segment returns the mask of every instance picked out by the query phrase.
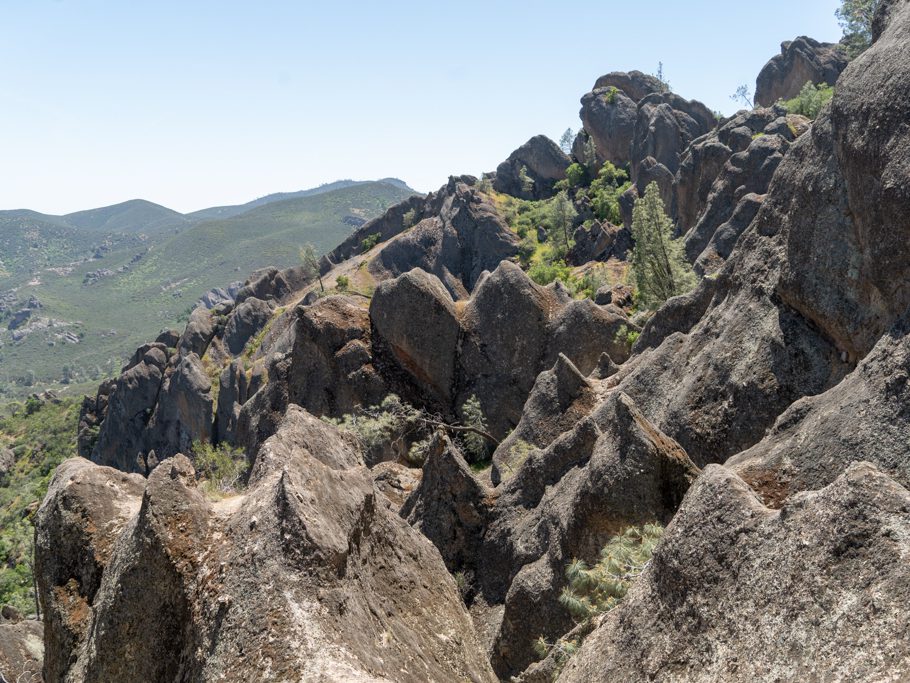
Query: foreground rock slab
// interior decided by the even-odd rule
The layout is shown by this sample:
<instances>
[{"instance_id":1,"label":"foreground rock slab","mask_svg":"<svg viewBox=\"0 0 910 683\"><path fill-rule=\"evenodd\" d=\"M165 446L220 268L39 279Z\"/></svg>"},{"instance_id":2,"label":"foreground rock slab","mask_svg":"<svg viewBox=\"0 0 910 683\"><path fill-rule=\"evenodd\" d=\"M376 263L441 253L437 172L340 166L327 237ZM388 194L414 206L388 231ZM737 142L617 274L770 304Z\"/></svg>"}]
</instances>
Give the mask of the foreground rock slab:
<instances>
[{"instance_id":1,"label":"foreground rock slab","mask_svg":"<svg viewBox=\"0 0 910 683\"><path fill-rule=\"evenodd\" d=\"M258 452L247 493L214 500L202 493L189 460L180 454L159 464L147 481L78 459L67 461L58 472L37 518L39 589L48 634L45 677L55 681L211 681L234 680L319 681L495 681L453 580L431 543L401 519L375 484L354 446L333 427L292 406L277 432ZM61 557L59 542L71 545Z\"/></svg>"},{"instance_id":2,"label":"foreground rock slab","mask_svg":"<svg viewBox=\"0 0 910 683\"><path fill-rule=\"evenodd\" d=\"M621 606L612 611L567 665L558 681L565 683L601 681L901 681L910 667L910 615L906 608L910 595L910 492L869 463L856 463L825 489L793 497L780 511L767 508L741 479L722 466L709 466L691 489L649 565Z\"/></svg>"}]
</instances>

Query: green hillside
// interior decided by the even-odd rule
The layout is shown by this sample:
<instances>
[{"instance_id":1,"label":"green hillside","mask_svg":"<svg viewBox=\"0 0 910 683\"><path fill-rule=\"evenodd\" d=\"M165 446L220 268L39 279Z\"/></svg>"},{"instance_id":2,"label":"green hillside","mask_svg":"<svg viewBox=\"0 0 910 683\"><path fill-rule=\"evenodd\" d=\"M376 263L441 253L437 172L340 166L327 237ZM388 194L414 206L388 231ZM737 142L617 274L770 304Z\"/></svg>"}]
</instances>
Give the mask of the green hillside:
<instances>
[{"instance_id":1,"label":"green hillside","mask_svg":"<svg viewBox=\"0 0 910 683\"><path fill-rule=\"evenodd\" d=\"M285 267L297 263L299 247L309 241L323 254L347 237L359 222L379 216L385 209L414 193L404 186L379 181L362 183L327 192L271 202L227 219L189 223L183 228L146 235L128 234L129 226L119 221L120 233L104 233L103 228L81 230L46 219L29 231L40 233L40 238L16 237L16 251L0 253L19 255L9 263L17 269L0 278L0 294L16 301L0 323L0 395L16 397L35 390L67 381L73 392L119 370L126 356L164 328L177 326L201 295L210 289L245 279L253 270L267 266ZM12 312L33 295L42 303L26 324L17 329L8 329ZM77 220L88 226L110 225L111 215L82 211ZM156 205L145 203L132 207L148 218ZM43 252L28 247L29 239L41 241ZM95 259L93 248L103 242L108 245Z\"/></svg>"},{"instance_id":2,"label":"green hillside","mask_svg":"<svg viewBox=\"0 0 910 683\"><path fill-rule=\"evenodd\" d=\"M62 217L67 223L83 231L139 233L155 233L189 225L192 221L181 214L165 207L145 200L132 200L115 205L68 214Z\"/></svg>"}]
</instances>

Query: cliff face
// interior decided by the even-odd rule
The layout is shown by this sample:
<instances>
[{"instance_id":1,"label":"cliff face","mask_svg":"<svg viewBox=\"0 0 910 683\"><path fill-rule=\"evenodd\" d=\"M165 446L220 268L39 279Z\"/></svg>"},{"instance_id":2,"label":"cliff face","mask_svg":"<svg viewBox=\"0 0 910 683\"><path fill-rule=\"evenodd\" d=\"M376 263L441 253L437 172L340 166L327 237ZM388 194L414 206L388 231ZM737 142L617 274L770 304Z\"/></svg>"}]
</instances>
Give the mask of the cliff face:
<instances>
[{"instance_id":1,"label":"cliff face","mask_svg":"<svg viewBox=\"0 0 910 683\"><path fill-rule=\"evenodd\" d=\"M910 438L906 401L910 250L910 1L883 3L875 45L842 72L831 103L813 123L769 106L716 123L704 106L661 91L661 84L638 73L605 75L583 99L581 149L593 140L597 162L629 163L632 196L656 179L702 281L694 291L670 300L642 325L618 305L575 299L563 283L539 286L516 264L524 245L509 223L508 193L531 197L518 174L526 166L539 196L549 195L569 161L536 137L501 164L493 183L457 177L426 199L411 199L362 227L322 261L320 283L294 272L262 271L227 305L194 313L183 333L167 333L140 349L120 376L84 404L80 443L84 457L61 466L38 515L37 569L45 622L46 680L216 680L234 677L321 680L543 680L559 672L553 657L538 665L532 644L539 636L552 643L576 626L559 600L572 559L594 560L605 543L627 527L655 521L668 525L664 539L623 604L583 628L591 634L563 669L562 680L876 680L896 677L910 665L906 628ZM242 447L252 468L246 490L216 502L201 494L189 455L200 439ZM362 419L392 393L421 413L417 425L367 444L317 418ZM457 427L477 400L492 470L478 474ZM410 445L425 436L423 470L405 468Z\"/></svg>"}]
</instances>

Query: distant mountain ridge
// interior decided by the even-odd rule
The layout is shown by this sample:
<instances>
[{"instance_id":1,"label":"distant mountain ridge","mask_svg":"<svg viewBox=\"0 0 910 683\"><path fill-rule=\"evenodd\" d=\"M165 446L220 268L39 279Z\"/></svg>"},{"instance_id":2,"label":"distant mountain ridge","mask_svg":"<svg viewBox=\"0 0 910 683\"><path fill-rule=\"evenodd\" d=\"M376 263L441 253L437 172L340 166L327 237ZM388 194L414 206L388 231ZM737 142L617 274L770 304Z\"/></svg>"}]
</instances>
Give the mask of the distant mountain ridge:
<instances>
[{"instance_id":1,"label":"distant mountain ridge","mask_svg":"<svg viewBox=\"0 0 910 683\"><path fill-rule=\"evenodd\" d=\"M347 179L326 183L317 187L299 191L273 193L256 199L243 204L212 207L189 213L185 215L197 219L226 218L243 213L251 209L271 203L284 200L312 196L372 182L389 184L416 194L417 193L402 180L395 178L384 178L376 181L358 181Z\"/></svg>"},{"instance_id":2,"label":"distant mountain ridge","mask_svg":"<svg viewBox=\"0 0 910 683\"><path fill-rule=\"evenodd\" d=\"M118 368L133 346L162 328L173 325L210 289L228 285L265 266L287 267L299 262L299 246L310 242L322 254L350 236L356 227L416 193L400 180L386 179L379 181L342 180L300 192L276 193L236 207L221 207L185 215L141 198L57 217L25 209L0 211L0 393L16 394L65 379L70 384L94 380Z\"/></svg>"}]
</instances>

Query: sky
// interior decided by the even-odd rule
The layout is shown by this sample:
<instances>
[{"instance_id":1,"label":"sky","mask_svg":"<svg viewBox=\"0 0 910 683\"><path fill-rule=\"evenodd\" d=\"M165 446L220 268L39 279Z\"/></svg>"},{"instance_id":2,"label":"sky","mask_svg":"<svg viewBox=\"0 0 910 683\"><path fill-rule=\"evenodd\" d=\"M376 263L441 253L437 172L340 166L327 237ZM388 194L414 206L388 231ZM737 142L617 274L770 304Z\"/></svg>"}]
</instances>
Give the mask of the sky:
<instances>
[{"instance_id":1,"label":"sky","mask_svg":"<svg viewBox=\"0 0 910 683\"><path fill-rule=\"evenodd\" d=\"M653 0L646 2L605 0L416 2L171 0L115 2L111 0L0 0L0 209L29 208L54 215L142 198L185 212L216 205L240 203L274 192L304 189L338 179L401 178L420 191L436 190L451 175L492 170L530 136L543 133L557 140L566 128L578 129L579 99L602 73L635 69L654 74L660 62L674 92L729 115L738 109L729 96L743 82L753 89L756 75L782 42L802 34L833 43L841 34L834 15L838 0L764 0L759 5L728 0Z\"/></svg>"}]
</instances>

